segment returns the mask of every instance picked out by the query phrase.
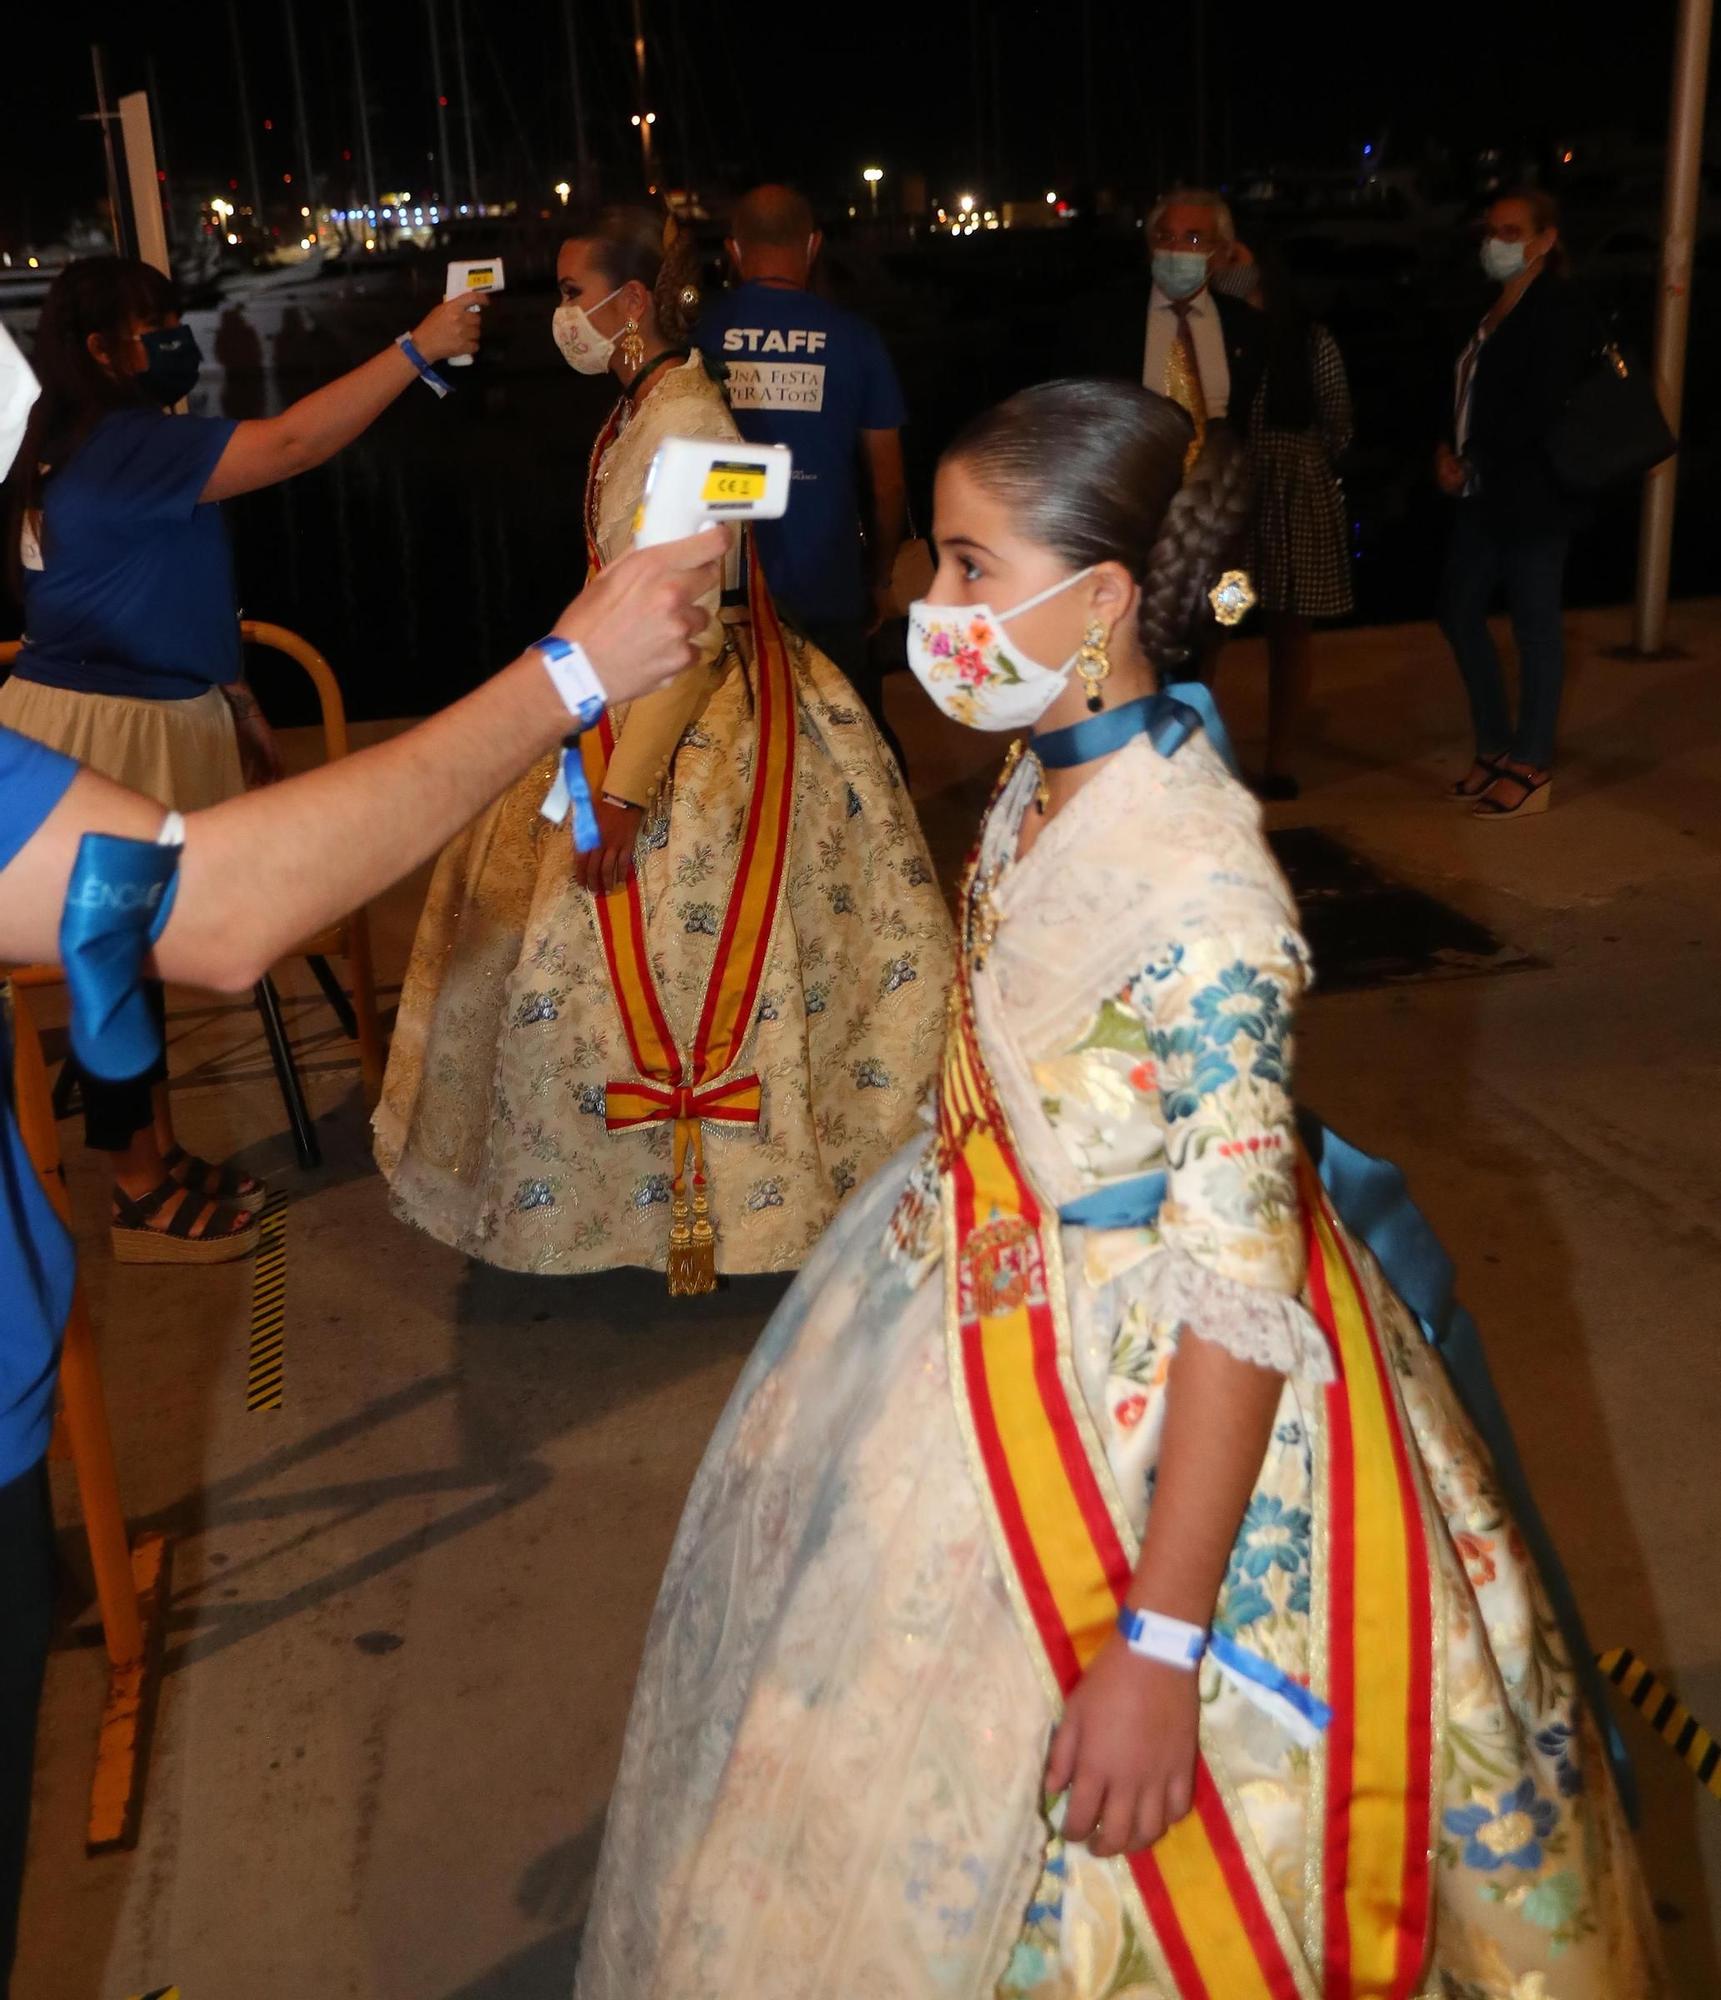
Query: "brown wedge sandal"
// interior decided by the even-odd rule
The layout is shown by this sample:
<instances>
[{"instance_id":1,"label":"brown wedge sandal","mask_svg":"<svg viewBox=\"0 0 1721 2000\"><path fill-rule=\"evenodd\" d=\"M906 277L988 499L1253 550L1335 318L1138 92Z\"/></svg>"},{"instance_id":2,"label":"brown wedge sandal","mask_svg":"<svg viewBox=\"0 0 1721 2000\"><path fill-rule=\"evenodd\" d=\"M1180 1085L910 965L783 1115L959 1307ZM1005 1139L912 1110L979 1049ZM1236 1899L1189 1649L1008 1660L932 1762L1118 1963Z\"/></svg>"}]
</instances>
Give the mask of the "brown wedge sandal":
<instances>
[{"instance_id":1,"label":"brown wedge sandal","mask_svg":"<svg viewBox=\"0 0 1721 2000\"><path fill-rule=\"evenodd\" d=\"M148 1193L135 1199L116 1185L113 1191L114 1215L110 1235L115 1262L128 1264L185 1265L214 1264L238 1260L255 1249L260 1233L260 1212L215 1201L169 1176ZM151 1226L153 1219L174 1198L180 1198L172 1217L159 1229Z\"/></svg>"}]
</instances>

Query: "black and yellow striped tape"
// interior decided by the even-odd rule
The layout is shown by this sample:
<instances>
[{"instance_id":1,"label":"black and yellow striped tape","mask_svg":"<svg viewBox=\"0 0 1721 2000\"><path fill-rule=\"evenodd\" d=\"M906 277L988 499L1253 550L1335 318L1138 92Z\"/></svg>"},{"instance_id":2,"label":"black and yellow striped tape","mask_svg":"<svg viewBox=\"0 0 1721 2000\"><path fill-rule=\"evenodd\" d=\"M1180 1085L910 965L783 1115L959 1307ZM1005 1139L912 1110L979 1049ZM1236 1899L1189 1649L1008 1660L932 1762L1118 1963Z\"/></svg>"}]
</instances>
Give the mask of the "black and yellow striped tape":
<instances>
[{"instance_id":1,"label":"black and yellow striped tape","mask_svg":"<svg viewBox=\"0 0 1721 2000\"><path fill-rule=\"evenodd\" d=\"M1617 1648L1598 1655L1600 1669L1642 1715L1658 1736L1682 1759L1712 1796L1721 1799L1721 1745L1629 1649Z\"/></svg>"},{"instance_id":2,"label":"black and yellow striped tape","mask_svg":"<svg viewBox=\"0 0 1721 2000\"><path fill-rule=\"evenodd\" d=\"M283 1402L285 1330L285 1194L272 1193L264 1207L254 1267L247 1386L247 1411L279 1410Z\"/></svg>"}]
</instances>

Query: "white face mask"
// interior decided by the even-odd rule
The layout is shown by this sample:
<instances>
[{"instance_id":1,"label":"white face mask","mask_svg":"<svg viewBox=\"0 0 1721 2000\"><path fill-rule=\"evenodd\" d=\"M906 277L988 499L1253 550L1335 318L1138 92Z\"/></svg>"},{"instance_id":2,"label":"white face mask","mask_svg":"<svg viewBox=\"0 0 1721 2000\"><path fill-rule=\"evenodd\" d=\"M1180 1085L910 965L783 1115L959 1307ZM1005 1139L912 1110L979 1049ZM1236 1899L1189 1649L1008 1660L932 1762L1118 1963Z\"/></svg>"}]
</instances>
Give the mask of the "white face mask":
<instances>
[{"instance_id":1,"label":"white face mask","mask_svg":"<svg viewBox=\"0 0 1721 2000\"><path fill-rule=\"evenodd\" d=\"M564 302L555 311L552 324L555 341L564 359L579 373L595 376L608 369L619 334L606 336L596 330L587 309L575 302ZM618 287L590 310L599 310L617 296L624 287Z\"/></svg>"},{"instance_id":2,"label":"white face mask","mask_svg":"<svg viewBox=\"0 0 1721 2000\"><path fill-rule=\"evenodd\" d=\"M1062 694L1078 655L1074 650L1059 667L1049 668L1017 648L1005 648L1000 627L1053 597L1092 572L1085 567L1000 615L984 605L940 605L917 599L909 608L907 650L910 667L940 709L960 724L987 731L1010 731L1031 727Z\"/></svg>"}]
</instances>

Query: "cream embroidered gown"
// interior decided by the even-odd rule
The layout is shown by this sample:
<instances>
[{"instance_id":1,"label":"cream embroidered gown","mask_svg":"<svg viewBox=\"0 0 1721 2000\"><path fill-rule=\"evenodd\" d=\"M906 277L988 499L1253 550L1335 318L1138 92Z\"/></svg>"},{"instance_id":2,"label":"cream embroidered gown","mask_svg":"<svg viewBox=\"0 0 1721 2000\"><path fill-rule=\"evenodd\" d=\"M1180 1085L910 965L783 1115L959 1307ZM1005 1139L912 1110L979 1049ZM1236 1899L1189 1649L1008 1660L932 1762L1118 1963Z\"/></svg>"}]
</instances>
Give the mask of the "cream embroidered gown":
<instances>
[{"instance_id":1,"label":"cream embroidered gown","mask_svg":"<svg viewBox=\"0 0 1721 2000\"><path fill-rule=\"evenodd\" d=\"M672 1137L667 1123L611 1134L605 1127L605 1082L632 1076L590 896L572 881L570 834L538 814L553 769L549 761L521 781L443 853L418 927L374 1133L398 1213L465 1253L514 1270L563 1274L632 1264L663 1269L669 1224ZM788 865L754 1026L739 1063L764 1083L759 1128L704 1127L720 1271L762 1271L797 1267L841 1203L913 1130L936 1069L951 965L949 920L907 791L859 698L821 652L790 637L797 702L796 783ZM703 665L617 716L619 738L605 786L626 798L650 799L639 859L649 954L678 1045L685 1050L700 1012L734 869L756 744L751 636L745 612L718 614L714 600ZM665 436L736 438L728 408L696 356L664 377L594 469L598 549L606 562L625 551L651 459Z\"/></svg>"},{"instance_id":2,"label":"cream embroidered gown","mask_svg":"<svg viewBox=\"0 0 1721 2000\"><path fill-rule=\"evenodd\" d=\"M1006 1588L961 1434L947 1366L940 1242L929 1141L913 1142L850 1203L807 1264L744 1373L694 1484L647 1641L579 1971L580 2000L1173 2000L1180 1990L1131 1923L1115 1864L1059 1842L1045 1816L1041 1780L1053 1714ZM1278 1420L1216 1610L1219 1625L1298 1679L1310 1674L1312 1565L1322 1560L1312 1464L1331 1358L1307 1305L1289 1089L1293 1014L1309 970L1289 894L1265 847L1255 806L1200 736L1167 759L1142 738L1116 756L1014 862L1038 767L1026 757L993 809L980 852L998 925L974 992L977 1026L1028 1176L1050 1205L1162 1168L1170 1191L1155 1229L1064 1233L1074 1354L1084 1396L1137 1533L1150 1505L1171 1359L1180 1340L1202 1337L1287 1375ZM1638 2000L1661 1991L1630 1838L1547 1604L1437 1358L1362 1246L1350 1241L1406 1401L1433 1542L1443 1688L1434 1958L1424 1990L1445 2000ZM1307 1753L1204 1669L1203 1741L1299 1940L1317 1815Z\"/></svg>"}]
</instances>

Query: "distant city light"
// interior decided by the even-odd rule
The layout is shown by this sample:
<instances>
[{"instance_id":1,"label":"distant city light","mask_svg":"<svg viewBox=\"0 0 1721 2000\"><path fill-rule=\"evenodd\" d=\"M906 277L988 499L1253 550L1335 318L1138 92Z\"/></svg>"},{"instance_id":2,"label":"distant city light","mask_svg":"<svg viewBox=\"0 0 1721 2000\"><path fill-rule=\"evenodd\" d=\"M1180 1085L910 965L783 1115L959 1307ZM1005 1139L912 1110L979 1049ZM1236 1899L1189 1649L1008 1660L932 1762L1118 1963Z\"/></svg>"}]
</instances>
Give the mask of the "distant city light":
<instances>
[{"instance_id":1,"label":"distant city light","mask_svg":"<svg viewBox=\"0 0 1721 2000\"><path fill-rule=\"evenodd\" d=\"M311 214L311 209L307 206L302 205L300 209L301 218L309 218Z\"/></svg>"},{"instance_id":2,"label":"distant city light","mask_svg":"<svg viewBox=\"0 0 1721 2000\"><path fill-rule=\"evenodd\" d=\"M1568 165L1572 164L1575 156L1573 150L1567 149L1562 156L1562 163Z\"/></svg>"},{"instance_id":3,"label":"distant city light","mask_svg":"<svg viewBox=\"0 0 1721 2000\"><path fill-rule=\"evenodd\" d=\"M881 168L874 166L870 166L863 169L862 176L864 182L875 185L882 181L884 174Z\"/></svg>"},{"instance_id":4,"label":"distant city light","mask_svg":"<svg viewBox=\"0 0 1721 2000\"><path fill-rule=\"evenodd\" d=\"M1365 143L1362 149L1364 158L1372 156L1374 149L1372 143Z\"/></svg>"},{"instance_id":5,"label":"distant city light","mask_svg":"<svg viewBox=\"0 0 1721 2000\"><path fill-rule=\"evenodd\" d=\"M642 122L641 116L637 113L632 115L631 120L632 127L638 128Z\"/></svg>"},{"instance_id":6,"label":"distant city light","mask_svg":"<svg viewBox=\"0 0 1721 2000\"><path fill-rule=\"evenodd\" d=\"M1048 205L1056 205L1058 200L1057 192L1049 190L1045 196L1045 200Z\"/></svg>"},{"instance_id":7,"label":"distant city light","mask_svg":"<svg viewBox=\"0 0 1721 2000\"><path fill-rule=\"evenodd\" d=\"M657 113L649 111L645 115L645 123L649 126L654 125L657 121Z\"/></svg>"},{"instance_id":8,"label":"distant city light","mask_svg":"<svg viewBox=\"0 0 1721 2000\"><path fill-rule=\"evenodd\" d=\"M300 248L307 251L311 248L310 238L302 238L300 241Z\"/></svg>"},{"instance_id":9,"label":"distant city light","mask_svg":"<svg viewBox=\"0 0 1721 2000\"><path fill-rule=\"evenodd\" d=\"M226 238L227 244L231 247L237 247L240 240L239 236L235 233L229 232Z\"/></svg>"},{"instance_id":10,"label":"distant city light","mask_svg":"<svg viewBox=\"0 0 1721 2000\"><path fill-rule=\"evenodd\" d=\"M564 179L555 184L554 190L563 205L566 206L570 198L572 190L569 182Z\"/></svg>"},{"instance_id":11,"label":"distant city light","mask_svg":"<svg viewBox=\"0 0 1721 2000\"><path fill-rule=\"evenodd\" d=\"M972 194L964 193L958 198L958 208L965 215L971 214L975 207L975 198Z\"/></svg>"},{"instance_id":12,"label":"distant city light","mask_svg":"<svg viewBox=\"0 0 1721 2000\"><path fill-rule=\"evenodd\" d=\"M38 257L31 255L27 260L28 268L34 270L40 268Z\"/></svg>"}]
</instances>

